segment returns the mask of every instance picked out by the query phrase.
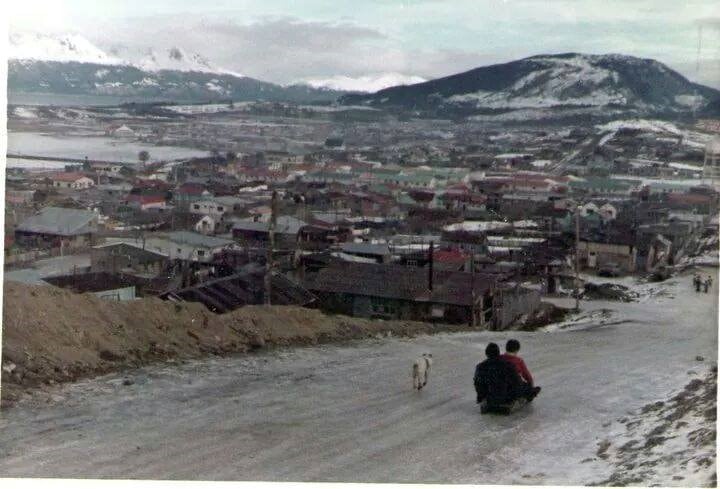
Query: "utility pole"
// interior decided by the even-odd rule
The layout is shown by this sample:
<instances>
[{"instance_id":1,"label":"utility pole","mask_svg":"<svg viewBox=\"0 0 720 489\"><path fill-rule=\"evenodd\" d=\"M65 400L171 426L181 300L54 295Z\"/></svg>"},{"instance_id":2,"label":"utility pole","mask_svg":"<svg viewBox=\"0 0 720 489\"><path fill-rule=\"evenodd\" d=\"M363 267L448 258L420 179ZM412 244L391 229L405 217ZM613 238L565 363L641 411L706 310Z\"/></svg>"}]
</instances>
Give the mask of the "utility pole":
<instances>
[{"instance_id":1,"label":"utility pole","mask_svg":"<svg viewBox=\"0 0 720 489\"><path fill-rule=\"evenodd\" d=\"M580 259L580 205L577 205L575 212L575 239L576 243L575 256L575 285L574 289L575 301L575 309L576 313L580 309L579 302L579 285L580 281L579 277Z\"/></svg>"},{"instance_id":2,"label":"utility pole","mask_svg":"<svg viewBox=\"0 0 720 489\"><path fill-rule=\"evenodd\" d=\"M434 282L434 243L432 240L429 245L428 266L428 289L431 294L433 292Z\"/></svg>"},{"instance_id":3,"label":"utility pole","mask_svg":"<svg viewBox=\"0 0 720 489\"><path fill-rule=\"evenodd\" d=\"M274 262L273 253L275 242L275 231L277 215L277 191L273 191L271 201L271 212L268 230L269 235L266 262L265 287L265 305L271 305L272 281L272 274L274 267Z\"/></svg>"},{"instance_id":4,"label":"utility pole","mask_svg":"<svg viewBox=\"0 0 720 489\"><path fill-rule=\"evenodd\" d=\"M475 329L477 322L477 308L476 304L477 300L476 293L476 283L475 264L474 251L471 255L471 264L470 262L471 270L471 288L472 286L471 295L471 299L472 303L471 310L471 326Z\"/></svg>"}]
</instances>

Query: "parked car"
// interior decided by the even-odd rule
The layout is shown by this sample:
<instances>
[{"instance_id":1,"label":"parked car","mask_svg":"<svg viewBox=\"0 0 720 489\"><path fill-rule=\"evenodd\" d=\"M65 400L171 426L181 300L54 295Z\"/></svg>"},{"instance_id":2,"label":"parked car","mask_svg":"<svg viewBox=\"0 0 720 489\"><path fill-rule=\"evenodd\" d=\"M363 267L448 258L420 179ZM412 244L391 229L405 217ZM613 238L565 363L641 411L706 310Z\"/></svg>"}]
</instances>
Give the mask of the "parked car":
<instances>
[{"instance_id":1,"label":"parked car","mask_svg":"<svg viewBox=\"0 0 720 489\"><path fill-rule=\"evenodd\" d=\"M608 277L618 277L622 275L622 271L619 265L613 263L607 264L599 268L598 273L599 276Z\"/></svg>"},{"instance_id":2,"label":"parked car","mask_svg":"<svg viewBox=\"0 0 720 489\"><path fill-rule=\"evenodd\" d=\"M650 281L658 282L663 281L667 279L672 275L672 271L671 267L666 266L662 266L653 271L649 276Z\"/></svg>"}]
</instances>

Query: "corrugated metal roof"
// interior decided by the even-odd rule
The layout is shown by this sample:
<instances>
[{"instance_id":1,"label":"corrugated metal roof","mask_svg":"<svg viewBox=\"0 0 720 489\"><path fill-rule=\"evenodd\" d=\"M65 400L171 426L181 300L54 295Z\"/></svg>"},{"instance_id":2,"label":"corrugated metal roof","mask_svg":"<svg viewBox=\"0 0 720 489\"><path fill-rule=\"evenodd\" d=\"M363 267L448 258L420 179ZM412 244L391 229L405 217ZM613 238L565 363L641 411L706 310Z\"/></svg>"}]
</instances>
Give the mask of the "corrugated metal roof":
<instances>
[{"instance_id":1,"label":"corrugated metal roof","mask_svg":"<svg viewBox=\"0 0 720 489\"><path fill-rule=\"evenodd\" d=\"M496 278L489 275L475 274L474 279L471 273L442 270L435 270L433 274L433 291L428 289L428 269L424 268L387 264L375 264L343 262L333 264L306 278L304 285L309 291L340 293L414 301L468 306L472 304L472 296L473 282L476 293L482 295L496 282Z\"/></svg>"},{"instance_id":2,"label":"corrugated metal roof","mask_svg":"<svg viewBox=\"0 0 720 489\"><path fill-rule=\"evenodd\" d=\"M276 221L275 232L281 234L297 234L301 228L307 225L307 223L291 216L279 216ZM269 221L264 222L248 220L238 220L233 226L233 230L237 230L263 232L269 232Z\"/></svg>"},{"instance_id":3,"label":"corrugated metal roof","mask_svg":"<svg viewBox=\"0 0 720 489\"><path fill-rule=\"evenodd\" d=\"M235 244L235 241L228 239L220 238L187 231L179 231L175 232L167 233L167 239L171 242L190 245L195 247L214 248Z\"/></svg>"},{"instance_id":4,"label":"corrugated metal roof","mask_svg":"<svg viewBox=\"0 0 720 489\"><path fill-rule=\"evenodd\" d=\"M342 243L341 248L343 252L353 254L390 255L389 245L386 243L368 243L364 242L356 243L351 242L349 243Z\"/></svg>"},{"instance_id":5,"label":"corrugated metal roof","mask_svg":"<svg viewBox=\"0 0 720 489\"><path fill-rule=\"evenodd\" d=\"M16 227L18 231L29 233L65 236L72 236L96 232L96 224L97 214L88 210L53 207L46 207L37 214L29 217Z\"/></svg>"}]
</instances>

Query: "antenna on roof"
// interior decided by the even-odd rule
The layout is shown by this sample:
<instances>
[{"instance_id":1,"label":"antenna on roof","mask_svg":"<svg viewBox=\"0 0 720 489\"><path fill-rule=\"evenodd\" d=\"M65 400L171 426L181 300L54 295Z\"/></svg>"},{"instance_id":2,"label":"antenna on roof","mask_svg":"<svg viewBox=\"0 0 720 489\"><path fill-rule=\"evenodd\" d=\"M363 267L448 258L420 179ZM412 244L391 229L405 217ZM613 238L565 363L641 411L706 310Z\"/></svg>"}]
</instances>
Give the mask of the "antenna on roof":
<instances>
[{"instance_id":1,"label":"antenna on roof","mask_svg":"<svg viewBox=\"0 0 720 489\"><path fill-rule=\"evenodd\" d=\"M700 69L700 59L701 55L702 39L702 24L698 24L698 43L697 50L696 69L696 73L699 73Z\"/></svg>"}]
</instances>

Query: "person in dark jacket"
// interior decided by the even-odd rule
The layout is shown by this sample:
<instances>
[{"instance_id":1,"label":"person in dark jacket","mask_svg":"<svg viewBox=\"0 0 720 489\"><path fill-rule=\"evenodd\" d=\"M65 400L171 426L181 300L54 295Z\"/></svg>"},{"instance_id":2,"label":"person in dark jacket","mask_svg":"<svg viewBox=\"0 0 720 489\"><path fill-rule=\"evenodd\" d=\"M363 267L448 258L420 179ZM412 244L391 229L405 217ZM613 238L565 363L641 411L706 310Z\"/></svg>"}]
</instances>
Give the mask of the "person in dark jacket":
<instances>
[{"instance_id":1,"label":"person in dark jacket","mask_svg":"<svg viewBox=\"0 0 720 489\"><path fill-rule=\"evenodd\" d=\"M487 359L476 366L474 378L474 383L477 396L477 404L487 400L487 405L496 406L510 404L517 398L524 397L530 402L537 394L540 388L534 388L522 381L514 366L500 357L500 347L494 343L489 343L485 351Z\"/></svg>"}]
</instances>

